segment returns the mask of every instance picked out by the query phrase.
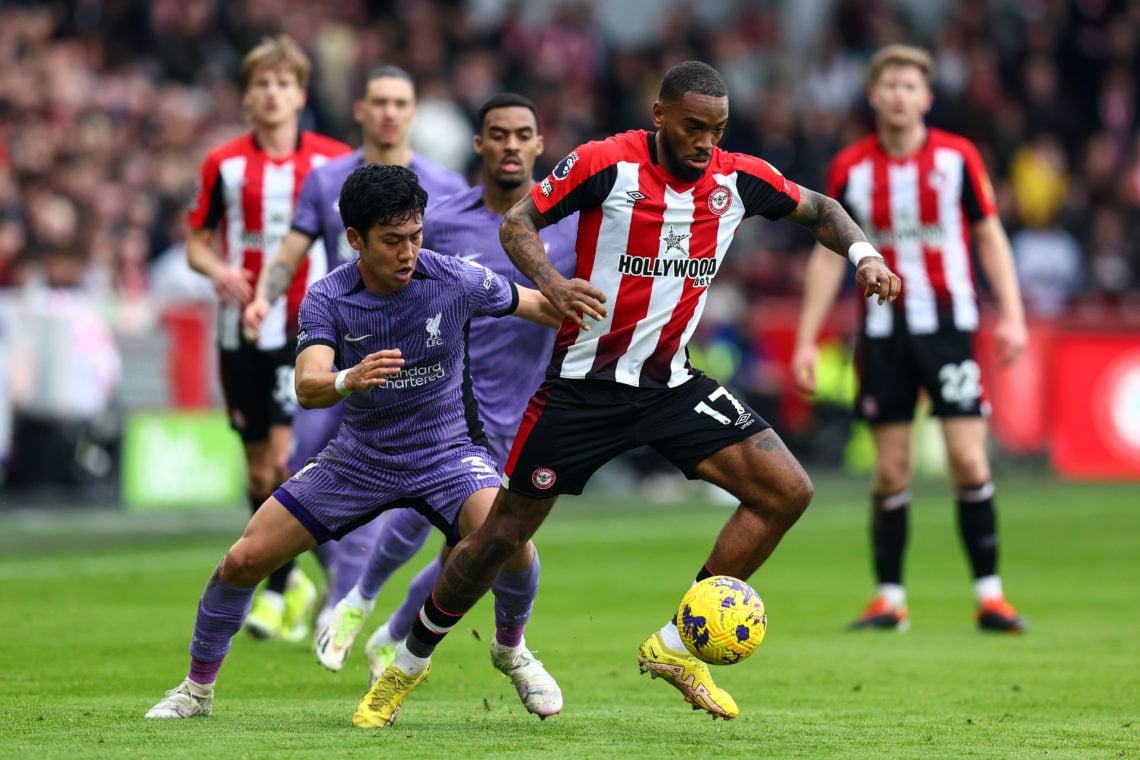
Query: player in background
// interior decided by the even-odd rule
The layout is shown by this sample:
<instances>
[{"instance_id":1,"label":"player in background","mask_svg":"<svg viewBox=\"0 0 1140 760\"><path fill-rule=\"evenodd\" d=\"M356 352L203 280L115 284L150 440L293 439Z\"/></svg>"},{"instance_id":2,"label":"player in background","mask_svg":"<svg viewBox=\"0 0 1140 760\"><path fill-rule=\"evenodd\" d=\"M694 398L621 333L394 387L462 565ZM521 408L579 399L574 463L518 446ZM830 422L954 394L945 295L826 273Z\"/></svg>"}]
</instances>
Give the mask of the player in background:
<instances>
[{"instance_id":1,"label":"player in background","mask_svg":"<svg viewBox=\"0 0 1140 760\"><path fill-rule=\"evenodd\" d=\"M283 298L267 311L256 337L242 333L242 310L254 295L253 287L263 267L285 238L297 195L310 170L350 150L346 144L299 128L298 120L305 104L311 64L299 46L287 36L264 40L244 57L241 68L244 107L252 123L252 132L210 150L202 164L197 198L189 213L186 249L189 266L212 280L220 301L218 323L221 381L231 426L242 437L247 467L249 504L255 511L285 478L290 438L290 424L297 405L293 387L293 361L297 311L306 286L307 267L300 267L282 286ZM280 633L295 641L308 634L308 618L318 595L314 584L291 562L271 573L264 591L258 596L249 632L257 638L274 638Z\"/></svg>"},{"instance_id":2,"label":"player in background","mask_svg":"<svg viewBox=\"0 0 1140 760\"><path fill-rule=\"evenodd\" d=\"M685 348L704 309L707 292L740 223L753 214L800 223L832 249L849 252L861 288L885 301L897 297L901 284L838 202L791 182L761 158L719 150L729 114L728 92L720 73L706 64L690 60L668 70L651 111L655 131L635 130L579 146L505 215L500 236L507 254L566 317L557 336L546 380L530 401L507 461L503 482L487 520L452 550L436 585L396 655L359 705L374 725L390 725L407 696L429 670L433 649L487 590L503 563L530 539L562 493L578 494L598 467L627 450L648 443L688 476L715 484L741 500L695 579L721 574L748 580L810 503L812 482L767 423L715 380L690 367ZM717 717L734 718L739 711L731 696L716 686L707 667L685 650L670 610L668 622L638 647L639 668L679 689L688 703ZM579 211L576 278L567 280L553 267L537 231Z\"/></svg>"},{"instance_id":3,"label":"player in background","mask_svg":"<svg viewBox=\"0 0 1140 760\"><path fill-rule=\"evenodd\" d=\"M188 677L147 712L149 718L186 718L211 714L216 676L250 606L256 585L280 564L396 506L417 508L454 543L481 523L489 509L500 477L488 454L473 406L467 363L467 328L472 317L515 315L553 328L561 317L537 290L520 287L480 265L420 248L427 196L413 172L401 166L368 164L351 173L342 187L340 206L350 244L361 256L312 284L300 308L295 392L304 407L345 404L344 422L321 454L280 486L255 514L209 579L198 605ZM514 619L525 621L534 599L506 578L496 581L509 591L501 601ZM528 541L504 564L505 576L526 577L538 554Z\"/></svg>"},{"instance_id":4,"label":"player in background","mask_svg":"<svg viewBox=\"0 0 1140 760\"><path fill-rule=\"evenodd\" d=\"M1021 632L1027 623L1006 600L997 567L998 546L992 477L986 450L988 405L972 341L979 324L979 308L971 260L970 236L1000 309L994 333L1000 362L1015 360L1027 344L1027 330L1009 242L998 215L990 181L976 147L963 137L926 126L925 116L932 104L933 59L924 49L894 44L877 51L869 66L868 99L876 115L876 131L840 152L831 164L828 191L850 210L904 281L904 296L888 306L867 302L858 336L860 387L854 412L869 423L876 450L872 489L872 550L878 592L851 628L906 629L908 617L903 579L903 560L908 531L911 431L918 395L925 391L941 424L956 496L959 532L973 570L978 625L984 630ZM799 389L814 392L818 338L845 276L825 247L816 245L809 260L792 370Z\"/></svg>"},{"instance_id":5,"label":"player in background","mask_svg":"<svg viewBox=\"0 0 1140 760\"><path fill-rule=\"evenodd\" d=\"M425 247L479 263L524 287L532 285L511 262L499 244L498 231L504 213L534 187L533 168L543 148L535 104L517 93L500 93L483 103L477 115L478 132L474 137L474 150L482 159L482 184L432 205L424 230ZM470 369L474 393L492 457L500 473L530 396L540 386L554 340L554 332L528 322L480 317L472 320L469 339ZM320 633L315 651L322 665L340 671L385 582L422 544L431 525L413 510L395 510L385 517L381 533L362 577L337 607L325 631ZM368 640L366 650L373 681L394 657L396 644L406 637L421 605L438 578L448 547L415 576L401 605ZM563 276L572 277L577 218L576 214L542 230L542 238L555 267ZM528 680L529 663L522 659L510 674L525 702L539 709L554 699L554 692ZM522 630L497 609L495 657L522 642ZM537 560L533 580L537 583Z\"/></svg>"},{"instance_id":6,"label":"player in background","mask_svg":"<svg viewBox=\"0 0 1140 760\"><path fill-rule=\"evenodd\" d=\"M357 256L349 244L338 207L340 190L347 175L367 162L405 166L416 173L429 196L429 209L434 202L469 187L461 175L411 150L411 136L416 114L415 86L409 74L396 66L384 65L369 71L360 99L353 104L353 116L361 128L361 147L313 171L303 183L289 230L272 260L262 269L252 301L245 308L242 319L246 334L258 336L266 319L306 261L311 270L310 282ZM379 530L379 524L368 523L339 540L321 545L316 552L331 581L324 609L318 616L318 628L356 581ZM325 408L299 409L294 416L291 451L287 465L289 475L298 471L334 437L343 415L341 404ZM246 626L262 626L256 614L251 614ZM423 542L430 526L423 521Z\"/></svg>"}]
</instances>

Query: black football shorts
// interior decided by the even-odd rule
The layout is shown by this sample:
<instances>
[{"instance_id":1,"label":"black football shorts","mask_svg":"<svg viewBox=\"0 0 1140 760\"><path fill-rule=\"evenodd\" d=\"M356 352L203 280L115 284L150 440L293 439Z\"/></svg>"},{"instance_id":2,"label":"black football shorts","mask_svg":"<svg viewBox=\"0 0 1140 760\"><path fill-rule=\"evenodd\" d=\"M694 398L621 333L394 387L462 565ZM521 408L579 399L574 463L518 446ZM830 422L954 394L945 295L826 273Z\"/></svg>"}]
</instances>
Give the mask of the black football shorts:
<instances>
[{"instance_id":1,"label":"black football shorts","mask_svg":"<svg viewBox=\"0 0 1140 760\"><path fill-rule=\"evenodd\" d=\"M530 401L505 468L507 488L533 498L547 498L561 494L580 494L593 472L620 454L645 444L656 450L691 480L698 464L716 452L770 428L770 424L711 377L699 373L687 382L674 388L640 388L607 381L557 379L545 381Z\"/></svg>"},{"instance_id":2,"label":"black football shorts","mask_svg":"<svg viewBox=\"0 0 1140 760\"><path fill-rule=\"evenodd\" d=\"M924 390L930 399L934 416L947 417L988 416L989 409L978 364L974 357L973 333L944 327L935 333L926 335L895 334L885 337L860 337L857 359L860 387L855 404L855 415L873 425L913 421L920 390Z\"/></svg>"},{"instance_id":3,"label":"black football shorts","mask_svg":"<svg viewBox=\"0 0 1140 760\"><path fill-rule=\"evenodd\" d=\"M220 364L221 382L231 427L240 434L243 442L249 443L266 440L270 425L289 425L298 406L294 385L295 363L295 345L291 344L280 349L261 350L244 341L237 350L220 350Z\"/></svg>"}]
</instances>

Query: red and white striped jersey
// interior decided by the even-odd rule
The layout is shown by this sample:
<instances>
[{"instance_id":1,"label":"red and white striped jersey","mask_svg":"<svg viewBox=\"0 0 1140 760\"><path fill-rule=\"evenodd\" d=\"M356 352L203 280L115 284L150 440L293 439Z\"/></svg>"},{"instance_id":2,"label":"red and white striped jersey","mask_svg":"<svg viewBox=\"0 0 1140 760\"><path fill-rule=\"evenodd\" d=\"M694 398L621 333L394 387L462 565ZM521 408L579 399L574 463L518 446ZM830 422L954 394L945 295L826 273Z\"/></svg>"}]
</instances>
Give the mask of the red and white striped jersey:
<instances>
[{"instance_id":1,"label":"red and white striped jersey","mask_svg":"<svg viewBox=\"0 0 1140 760\"><path fill-rule=\"evenodd\" d=\"M841 202L885 258L888 265L903 281L902 295L892 304L876 304L873 297L866 301L864 329L870 338L891 335L901 320L909 334L932 334L939 329L941 319L951 318L955 329L972 332L978 328L979 315L970 245L971 224L997 213L993 191L978 150L968 139L936 129L929 129L925 143L913 154L902 159L890 157L872 134L841 151L831 163L827 193Z\"/></svg>"},{"instance_id":2,"label":"red and white striped jersey","mask_svg":"<svg viewBox=\"0 0 1140 760\"><path fill-rule=\"evenodd\" d=\"M305 178L311 169L351 150L345 143L318 134L301 131L295 152L281 159L271 159L260 146L252 133L223 144L208 153L202 165L196 199L188 215L189 226L196 229L220 229L222 254L228 264L252 271L255 283L263 265L275 255L290 227L295 202ZM274 303L260 330L258 348L265 350L281 348L296 331L298 309L308 284L309 263L307 257L299 268L285 296ZM220 347L227 350L237 349L241 342L241 307L222 305L219 311L218 327Z\"/></svg>"},{"instance_id":3,"label":"red and white striped jersey","mask_svg":"<svg viewBox=\"0 0 1140 760\"><path fill-rule=\"evenodd\" d=\"M530 191L537 208L551 224L579 210L575 277L586 279L605 293L608 316L585 332L569 320L564 321L556 339L548 377L607 380L639 387L676 387L692 377L686 348L704 309L708 287L715 276L743 218L759 214L774 220L789 215L799 203L801 189L760 158L714 148L709 167L697 183L685 183L667 175L656 158L656 133L637 130L582 145L559 162L550 175Z\"/></svg>"}]
</instances>

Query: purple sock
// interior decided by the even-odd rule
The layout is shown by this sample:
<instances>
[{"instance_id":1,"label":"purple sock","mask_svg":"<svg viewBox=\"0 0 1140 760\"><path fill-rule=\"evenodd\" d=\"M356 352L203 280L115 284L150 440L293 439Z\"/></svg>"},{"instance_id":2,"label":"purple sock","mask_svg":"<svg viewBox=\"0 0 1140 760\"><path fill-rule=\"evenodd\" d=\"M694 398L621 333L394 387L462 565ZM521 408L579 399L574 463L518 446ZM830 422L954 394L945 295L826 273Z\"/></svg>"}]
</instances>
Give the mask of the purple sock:
<instances>
[{"instance_id":1,"label":"purple sock","mask_svg":"<svg viewBox=\"0 0 1140 760\"><path fill-rule=\"evenodd\" d=\"M327 605L333 605L345 597L360 578L366 564L369 554L379 537L382 525L392 513L388 513L380 516L352 531L337 542L333 566L332 577Z\"/></svg>"},{"instance_id":2,"label":"purple sock","mask_svg":"<svg viewBox=\"0 0 1140 760\"><path fill-rule=\"evenodd\" d=\"M189 678L197 683L204 685L213 684L216 680L218 672L224 660L218 660L214 662L204 662L192 657L189 674Z\"/></svg>"},{"instance_id":3,"label":"purple sock","mask_svg":"<svg viewBox=\"0 0 1140 760\"><path fill-rule=\"evenodd\" d=\"M389 634L394 638L403 639L407 637L418 614L425 601L430 594L442 572L442 564L437 556L418 573L409 585L408 591L403 601L399 607L388 619Z\"/></svg>"},{"instance_id":4,"label":"purple sock","mask_svg":"<svg viewBox=\"0 0 1140 760\"><path fill-rule=\"evenodd\" d=\"M533 563L529 568L518 573L501 570L492 586L492 591L495 599L494 606L496 625L496 640L501 646L516 647L522 643L524 628L531 615L538 588L540 569L540 562L536 551Z\"/></svg>"},{"instance_id":5,"label":"purple sock","mask_svg":"<svg viewBox=\"0 0 1140 760\"><path fill-rule=\"evenodd\" d=\"M239 631L250 609L256 587L247 588L230 585L221 579L219 570L215 568L200 599L190 650L192 659L190 677L200 683L211 683L216 677L217 672L229 649L232 639Z\"/></svg>"},{"instance_id":6,"label":"purple sock","mask_svg":"<svg viewBox=\"0 0 1140 760\"><path fill-rule=\"evenodd\" d=\"M357 583L362 596L366 599L374 599L391 574L413 557L427 539L432 526L426 518L410 508L394 510L381 526L380 534L368 557L366 566Z\"/></svg>"}]
</instances>

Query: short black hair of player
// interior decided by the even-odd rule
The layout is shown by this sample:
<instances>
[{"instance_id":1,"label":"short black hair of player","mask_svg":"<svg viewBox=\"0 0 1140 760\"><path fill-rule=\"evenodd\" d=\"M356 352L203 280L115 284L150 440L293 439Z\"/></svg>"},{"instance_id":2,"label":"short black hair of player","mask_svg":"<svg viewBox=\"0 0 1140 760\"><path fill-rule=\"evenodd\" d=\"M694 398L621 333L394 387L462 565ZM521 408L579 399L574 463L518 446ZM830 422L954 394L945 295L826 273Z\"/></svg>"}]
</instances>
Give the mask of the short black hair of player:
<instances>
[{"instance_id":1,"label":"short black hair of player","mask_svg":"<svg viewBox=\"0 0 1140 760\"><path fill-rule=\"evenodd\" d=\"M528 98L520 94L512 92L503 92L493 96L483 103L477 113L477 125L480 133L484 127L487 114L492 110L505 107L523 107L529 109L535 117L536 125L538 121L538 113L535 104Z\"/></svg>"},{"instance_id":2,"label":"short black hair of player","mask_svg":"<svg viewBox=\"0 0 1140 760\"><path fill-rule=\"evenodd\" d=\"M417 175L408 168L396 165L369 163L353 171L344 182L339 197L339 210L344 227L353 227L361 236L366 238L370 229L378 224L396 226L415 216L422 217L429 195L419 183Z\"/></svg>"},{"instance_id":3,"label":"short black hair of player","mask_svg":"<svg viewBox=\"0 0 1140 760\"><path fill-rule=\"evenodd\" d=\"M391 78L403 80L412 84L414 91L415 85L413 78L408 72L401 68L390 64L384 64L373 68L368 73L364 81L364 89L367 90L367 85L375 80L383 78Z\"/></svg>"},{"instance_id":4,"label":"short black hair of player","mask_svg":"<svg viewBox=\"0 0 1140 760\"><path fill-rule=\"evenodd\" d=\"M709 65L699 61L685 61L670 68L663 79L657 99L662 102L679 100L688 92L712 97L728 97L728 91L724 80L718 71Z\"/></svg>"}]
</instances>

